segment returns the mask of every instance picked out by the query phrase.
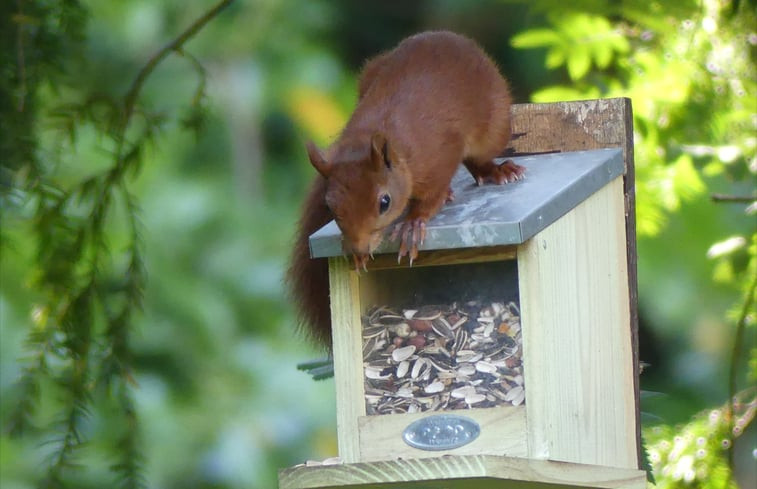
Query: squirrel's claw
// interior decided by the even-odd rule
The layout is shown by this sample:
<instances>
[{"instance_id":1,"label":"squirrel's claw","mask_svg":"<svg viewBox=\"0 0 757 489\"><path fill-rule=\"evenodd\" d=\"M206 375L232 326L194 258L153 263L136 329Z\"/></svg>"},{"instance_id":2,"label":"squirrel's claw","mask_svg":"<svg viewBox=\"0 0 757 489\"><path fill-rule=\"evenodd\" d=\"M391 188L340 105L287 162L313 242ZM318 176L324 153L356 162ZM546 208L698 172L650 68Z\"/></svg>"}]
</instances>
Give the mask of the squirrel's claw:
<instances>
[{"instance_id":1,"label":"squirrel's claw","mask_svg":"<svg viewBox=\"0 0 757 489\"><path fill-rule=\"evenodd\" d=\"M492 161L485 165L469 168L476 182L479 187L485 183L490 182L499 185L510 183L521 180L525 178L526 168L516 163L509 158L498 165Z\"/></svg>"},{"instance_id":2,"label":"squirrel's claw","mask_svg":"<svg viewBox=\"0 0 757 489\"><path fill-rule=\"evenodd\" d=\"M367 273L367 263L369 255L361 255L353 254L353 261L355 268L356 272L360 273L361 269Z\"/></svg>"},{"instance_id":3,"label":"squirrel's claw","mask_svg":"<svg viewBox=\"0 0 757 489\"><path fill-rule=\"evenodd\" d=\"M526 167L516 164L513 160L509 159L496 166L496 169L492 178L494 182L501 185L501 184L514 182L522 179L525 177Z\"/></svg>"},{"instance_id":4,"label":"squirrel's claw","mask_svg":"<svg viewBox=\"0 0 757 489\"><path fill-rule=\"evenodd\" d=\"M398 255L398 264L402 258L407 255L411 266L413 262L418 256L418 246L422 245L425 240L426 234L426 221L420 218L411 220L398 224L392 234L392 239L394 239L399 235L401 240Z\"/></svg>"}]
</instances>

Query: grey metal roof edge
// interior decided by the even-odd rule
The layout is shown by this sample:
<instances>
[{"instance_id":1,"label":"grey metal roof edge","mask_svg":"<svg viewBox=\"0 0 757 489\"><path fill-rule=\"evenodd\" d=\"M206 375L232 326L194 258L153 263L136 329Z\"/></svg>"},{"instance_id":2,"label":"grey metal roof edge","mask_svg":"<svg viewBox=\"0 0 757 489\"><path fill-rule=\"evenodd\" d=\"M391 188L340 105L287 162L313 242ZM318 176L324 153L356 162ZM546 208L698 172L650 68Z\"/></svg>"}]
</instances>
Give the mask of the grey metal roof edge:
<instances>
[{"instance_id":1,"label":"grey metal roof edge","mask_svg":"<svg viewBox=\"0 0 757 489\"><path fill-rule=\"evenodd\" d=\"M531 238L569 212L582 202L616 178L624 174L624 166L622 154L622 148L605 148L612 151L612 155L607 161L607 165L594 168L572 185L555 194L556 197L529 215L520 222L521 238L520 244Z\"/></svg>"},{"instance_id":2,"label":"grey metal roof edge","mask_svg":"<svg viewBox=\"0 0 757 489\"><path fill-rule=\"evenodd\" d=\"M487 235L495 236L487 231L492 225L486 222L467 225L440 225L427 228L427 235L424 245L419 247L420 251L429 250L458 249L471 247L462 236L466 235L478 235L478 246L489 246L518 244L523 242L522 232L519 226L511 226L508 234L503 234L502 224L495 224L499 231L496 236L496 240L487 240ZM322 228L324 236L318 236L316 240L310 239L310 254L312 258L335 256L334 250L341 249L341 239L340 235L327 234L326 230ZM374 255L397 252L399 248L399 240L390 241L386 236L381 245L375 250Z\"/></svg>"},{"instance_id":3,"label":"grey metal roof edge","mask_svg":"<svg viewBox=\"0 0 757 489\"><path fill-rule=\"evenodd\" d=\"M335 222L332 220L309 237L309 248L311 258L337 256L341 254L342 246L342 239ZM336 228L337 233L332 235L332 228ZM334 253L334 250L340 250L340 253Z\"/></svg>"}]
</instances>

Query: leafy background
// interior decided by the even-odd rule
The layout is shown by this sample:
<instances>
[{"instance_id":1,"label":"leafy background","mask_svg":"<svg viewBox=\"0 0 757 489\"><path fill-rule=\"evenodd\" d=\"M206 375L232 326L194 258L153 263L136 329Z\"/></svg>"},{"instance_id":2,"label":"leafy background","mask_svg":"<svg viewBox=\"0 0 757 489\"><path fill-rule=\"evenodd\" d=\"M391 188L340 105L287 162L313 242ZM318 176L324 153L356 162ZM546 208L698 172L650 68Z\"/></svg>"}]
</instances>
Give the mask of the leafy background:
<instances>
[{"instance_id":1,"label":"leafy background","mask_svg":"<svg viewBox=\"0 0 757 489\"><path fill-rule=\"evenodd\" d=\"M757 245L755 224L757 7L753 1L611 1L607 0L457 1L238 0L229 5L176 51L168 51L130 102L134 79L150 58L214 5L197 0L150 2L16 0L0 7L0 179L2 204L0 272L0 482L3 488L56 487L275 488L277 468L336 455L333 381L314 382L293 366L321 353L297 336L282 279L303 192L313 175L302 146L308 138L324 146L337 135L355 102L356 73L364 59L423 29L448 28L473 36L495 57L512 84L516 102L627 96L634 102L641 336L644 435L659 487L746 487L757 478L754 417L757 370L754 298Z\"/></svg>"}]
</instances>

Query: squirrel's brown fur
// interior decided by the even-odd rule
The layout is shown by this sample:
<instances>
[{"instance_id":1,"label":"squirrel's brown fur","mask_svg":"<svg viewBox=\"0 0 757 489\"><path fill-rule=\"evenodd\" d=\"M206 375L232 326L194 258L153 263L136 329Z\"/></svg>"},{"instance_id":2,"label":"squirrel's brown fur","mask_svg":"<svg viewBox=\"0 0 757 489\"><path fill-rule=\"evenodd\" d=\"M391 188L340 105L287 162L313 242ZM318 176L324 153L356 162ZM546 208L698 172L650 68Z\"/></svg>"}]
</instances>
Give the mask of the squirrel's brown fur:
<instances>
[{"instance_id":1,"label":"squirrel's brown fur","mask_svg":"<svg viewBox=\"0 0 757 489\"><path fill-rule=\"evenodd\" d=\"M318 174L312 183L307 196L303 203L301 216L297 229L295 245L291 255L287 278L290 293L296 302L299 323L306 328L307 335L320 345L329 345L331 341L331 328L329 298L328 263L326 258L317 258L311 259L308 239L311 234L332 220L333 216L326 205L324 197L326 186L326 180Z\"/></svg>"},{"instance_id":2,"label":"squirrel's brown fur","mask_svg":"<svg viewBox=\"0 0 757 489\"><path fill-rule=\"evenodd\" d=\"M425 32L404 40L394 49L370 60L365 64L359 81L357 106L338 139L323 153L310 142L307 147L310 161L320 173L305 202L296 244L288 276L301 319L308 325L312 336L321 343L329 344L330 336L327 265L324 259L309 260L308 236L334 217L344 237L344 251L353 255L356 266L364 266L369 256L381 241L387 228L402 217L395 229L401 240L400 257L408 254L412 263L424 238L426 223L451 196L450 182L460 163L464 164L478 183L490 181L500 184L521 178L524 169L511 162L496 164L492 160L505 149L510 137L510 97L508 85L490 58L471 39L449 32Z\"/></svg>"}]
</instances>

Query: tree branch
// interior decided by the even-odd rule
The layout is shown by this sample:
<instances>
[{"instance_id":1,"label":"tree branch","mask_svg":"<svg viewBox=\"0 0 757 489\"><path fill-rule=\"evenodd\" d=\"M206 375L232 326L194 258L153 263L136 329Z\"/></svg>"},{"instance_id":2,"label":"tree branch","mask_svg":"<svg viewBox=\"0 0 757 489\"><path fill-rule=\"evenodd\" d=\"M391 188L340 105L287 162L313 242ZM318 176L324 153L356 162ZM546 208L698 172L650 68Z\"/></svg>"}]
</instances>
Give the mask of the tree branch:
<instances>
[{"instance_id":1,"label":"tree branch","mask_svg":"<svg viewBox=\"0 0 757 489\"><path fill-rule=\"evenodd\" d=\"M722 194L711 194L711 200L714 202L725 202L746 203L750 203L757 200L757 197L747 196L737 196Z\"/></svg>"},{"instance_id":2,"label":"tree branch","mask_svg":"<svg viewBox=\"0 0 757 489\"><path fill-rule=\"evenodd\" d=\"M731 355L728 390L729 390L729 398L726 404L727 410L728 422L730 426L730 435L733 436L734 418L734 403L736 402L738 361L740 357L740 353L745 334L749 314L752 310L752 306L754 302L757 289L757 273L755 273L753 280L747 291L738 320ZM733 446L728 451L728 463L732 474L734 469L733 450Z\"/></svg>"},{"instance_id":3,"label":"tree branch","mask_svg":"<svg viewBox=\"0 0 757 489\"><path fill-rule=\"evenodd\" d=\"M124 109L125 109L124 119L122 127L125 128L128 124L133 112L137 98L146 80L160 62L169 54L173 51L178 51L190 39L211 20L219 14L224 9L231 4L234 0L222 0L198 19L177 37L152 56L152 57L142 68L132 83L125 97Z\"/></svg>"},{"instance_id":4,"label":"tree branch","mask_svg":"<svg viewBox=\"0 0 757 489\"><path fill-rule=\"evenodd\" d=\"M116 146L111 166L101 175L81 181L73 189L41 199L36 213L40 268L45 270L53 268L57 274L44 275L40 280L43 289L49 289L47 310L56 312L49 325L63 334L55 354L73 362L69 369L57 368L50 372L43 372L38 362L37 371L27 370L27 392L34 393L39 374L54 377L66 392L68 405L65 409L60 438L56 440L45 479L41 483L42 487L62 487L67 471L75 467L75 452L85 441L82 432L82 422L92 404L91 394L97 379L92 370L98 368L103 370L102 378L109 384L112 379L120 380L122 415L129 425L126 435L119 440L120 458L115 470L122 479L124 487L142 487L138 446L138 421L127 389L130 378L131 358L128 344L132 312L141 306L145 278L140 255L140 239L137 204L127 188L130 167L138 168L144 136L133 143L126 140L139 98L146 81L160 63L172 52L179 52L186 43L234 0L222 0L196 20L185 30L152 56L138 72L122 101L123 105L114 104L111 120L118 121L114 132L103 130ZM109 254L105 223L112 208L116 206L115 192L121 189L130 233L125 290L107 290L100 281L118 266L105 262ZM78 197L85 201L92 197L89 219L77 220L75 225L65 228L71 239L61 240L48 252L50 236L58 236L67 220L67 204ZM104 334L96 324L102 317L106 323ZM96 333L104 336L104 346L100 346ZM65 264L62 271L58 269L61 262Z\"/></svg>"}]
</instances>

